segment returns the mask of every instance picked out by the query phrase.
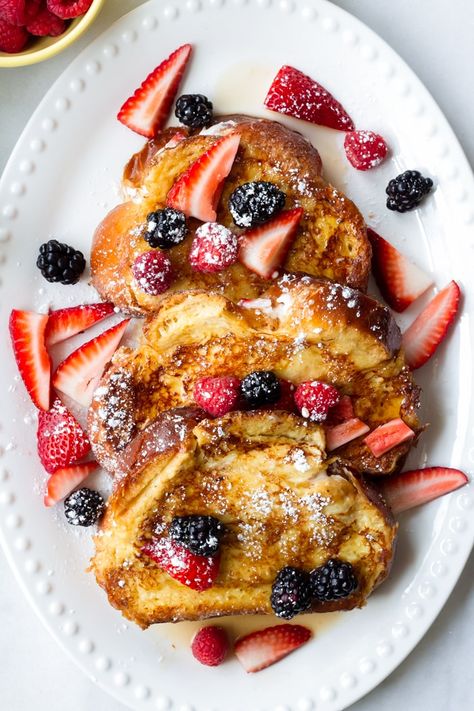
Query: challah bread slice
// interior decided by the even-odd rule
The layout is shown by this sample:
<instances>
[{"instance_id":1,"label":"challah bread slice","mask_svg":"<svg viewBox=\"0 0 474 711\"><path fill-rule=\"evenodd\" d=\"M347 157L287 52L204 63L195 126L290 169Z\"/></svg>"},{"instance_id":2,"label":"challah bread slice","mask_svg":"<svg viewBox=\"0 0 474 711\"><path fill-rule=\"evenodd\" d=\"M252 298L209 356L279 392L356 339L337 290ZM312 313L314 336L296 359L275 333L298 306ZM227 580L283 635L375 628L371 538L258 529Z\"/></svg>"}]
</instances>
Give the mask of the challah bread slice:
<instances>
[{"instance_id":1,"label":"challah bread slice","mask_svg":"<svg viewBox=\"0 0 474 711\"><path fill-rule=\"evenodd\" d=\"M201 619L223 615L271 613L270 590L278 571L289 564L309 571L334 557L352 563L358 582L357 589L349 596L333 602L315 602L311 610L320 612L362 606L374 588L387 576L392 558L397 528L383 502L345 467L325 460L323 428L285 412L235 412L215 420L203 419L203 411L187 409L162 413L122 452L122 468L128 471L110 498L104 519L95 540L96 549L91 568L112 605L143 628L157 622ZM178 582L141 550L152 541L166 537L173 517L195 514L216 516L226 529L220 545L220 569L213 586L200 592Z\"/></svg>"}]
</instances>

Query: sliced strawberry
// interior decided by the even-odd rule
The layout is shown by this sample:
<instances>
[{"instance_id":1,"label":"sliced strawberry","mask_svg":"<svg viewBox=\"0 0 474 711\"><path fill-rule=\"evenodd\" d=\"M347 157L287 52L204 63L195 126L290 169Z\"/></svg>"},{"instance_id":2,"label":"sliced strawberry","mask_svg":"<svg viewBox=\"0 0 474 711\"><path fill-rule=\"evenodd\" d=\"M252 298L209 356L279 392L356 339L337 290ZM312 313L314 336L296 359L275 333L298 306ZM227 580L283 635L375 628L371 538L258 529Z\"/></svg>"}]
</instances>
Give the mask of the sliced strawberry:
<instances>
[{"instance_id":1,"label":"sliced strawberry","mask_svg":"<svg viewBox=\"0 0 474 711\"><path fill-rule=\"evenodd\" d=\"M443 467L430 467L428 468L408 471L385 479L382 483L381 488L384 497L395 514L431 501L445 494L452 492L468 483L468 477L461 471L456 469Z\"/></svg>"},{"instance_id":2,"label":"sliced strawberry","mask_svg":"<svg viewBox=\"0 0 474 711\"><path fill-rule=\"evenodd\" d=\"M180 142L186 138L187 138L187 134L183 131L178 130L165 145L163 149L165 150L175 148Z\"/></svg>"},{"instance_id":3,"label":"sliced strawberry","mask_svg":"<svg viewBox=\"0 0 474 711\"><path fill-rule=\"evenodd\" d=\"M288 624L282 624L253 632L237 640L234 649L236 655L246 672L251 673L257 672L277 662L300 647L310 639L312 635L311 631L302 625Z\"/></svg>"},{"instance_id":4,"label":"sliced strawberry","mask_svg":"<svg viewBox=\"0 0 474 711\"><path fill-rule=\"evenodd\" d=\"M274 218L261 226L248 230L242 235L239 252L239 260L250 270L267 279L271 278L277 269L282 266L294 237L303 212L303 208L296 208L282 212Z\"/></svg>"},{"instance_id":5,"label":"sliced strawberry","mask_svg":"<svg viewBox=\"0 0 474 711\"><path fill-rule=\"evenodd\" d=\"M35 406L46 411L50 408L50 392L51 362L45 346L45 331L48 319L47 315L13 309L10 316L9 326L13 350L18 368L26 388Z\"/></svg>"},{"instance_id":6,"label":"sliced strawberry","mask_svg":"<svg viewBox=\"0 0 474 711\"><path fill-rule=\"evenodd\" d=\"M357 418L353 418L336 425L326 428L326 448L328 452L332 451L367 433L371 429L363 422Z\"/></svg>"},{"instance_id":7,"label":"sliced strawberry","mask_svg":"<svg viewBox=\"0 0 474 711\"><path fill-rule=\"evenodd\" d=\"M355 128L354 123L341 104L320 84L300 71L290 66L285 65L279 71L272 83L264 102L268 109L316 124L344 131L351 131Z\"/></svg>"},{"instance_id":8,"label":"sliced strawberry","mask_svg":"<svg viewBox=\"0 0 474 711\"><path fill-rule=\"evenodd\" d=\"M46 471L52 473L58 469L73 464L86 455L90 450L90 444L87 436L80 425L74 417L61 402L57 397L48 413L40 411L38 419L37 439L38 455Z\"/></svg>"},{"instance_id":9,"label":"sliced strawberry","mask_svg":"<svg viewBox=\"0 0 474 711\"><path fill-rule=\"evenodd\" d=\"M117 116L118 120L132 130L151 139L164 126L168 118L169 112L183 76L192 48L190 44L185 44L175 51L148 75L146 79L130 98L124 103Z\"/></svg>"},{"instance_id":10,"label":"sliced strawberry","mask_svg":"<svg viewBox=\"0 0 474 711\"><path fill-rule=\"evenodd\" d=\"M403 334L403 344L408 365L412 369L416 369L424 365L434 353L446 336L449 327L453 321L458 310L461 293L459 287L455 281L451 281L445 288L436 295Z\"/></svg>"},{"instance_id":11,"label":"sliced strawberry","mask_svg":"<svg viewBox=\"0 0 474 711\"><path fill-rule=\"evenodd\" d=\"M86 462L72 466L61 468L55 471L49 479L47 486L47 491L44 498L44 506L51 507L63 499L95 470L98 468L97 462L92 461Z\"/></svg>"},{"instance_id":12,"label":"sliced strawberry","mask_svg":"<svg viewBox=\"0 0 474 711\"><path fill-rule=\"evenodd\" d=\"M398 417L374 429L363 441L377 459L381 456L398 445L414 437L415 432Z\"/></svg>"},{"instance_id":13,"label":"sliced strawberry","mask_svg":"<svg viewBox=\"0 0 474 711\"><path fill-rule=\"evenodd\" d=\"M142 552L153 560L175 580L195 590L202 591L212 587L219 573L220 555L210 556L203 556L194 554L186 548L170 538L161 538L153 541L143 547Z\"/></svg>"},{"instance_id":14,"label":"sliced strawberry","mask_svg":"<svg viewBox=\"0 0 474 711\"><path fill-rule=\"evenodd\" d=\"M45 342L48 347L52 346L86 330L96 323L97 323L114 313L114 306L110 303L98 303L94 304L82 305L60 309L50 313L45 334Z\"/></svg>"},{"instance_id":15,"label":"sliced strawberry","mask_svg":"<svg viewBox=\"0 0 474 711\"><path fill-rule=\"evenodd\" d=\"M392 245L370 228L367 228L367 233L373 249L372 268L376 282L386 302L397 312L402 312L434 283L432 278L418 267L411 262Z\"/></svg>"},{"instance_id":16,"label":"sliced strawberry","mask_svg":"<svg viewBox=\"0 0 474 711\"><path fill-rule=\"evenodd\" d=\"M183 212L190 217L194 217L205 222L216 222L216 208L222 189L224 179L229 175L237 153L240 141L240 135L230 134L216 140L211 147L192 164L185 173L181 175L169 192L167 198L167 205Z\"/></svg>"},{"instance_id":17,"label":"sliced strawberry","mask_svg":"<svg viewBox=\"0 0 474 711\"><path fill-rule=\"evenodd\" d=\"M355 417L353 405L350 396L345 395L340 398L338 403L329 409L328 415L326 421L327 425L331 426L345 422Z\"/></svg>"},{"instance_id":18,"label":"sliced strawberry","mask_svg":"<svg viewBox=\"0 0 474 711\"><path fill-rule=\"evenodd\" d=\"M101 376L106 365L110 360L118 346L130 319L125 319L95 338L81 346L67 357L58 367L53 377L53 385L56 389L70 397L80 404L87 407L91 401L93 392Z\"/></svg>"}]
</instances>

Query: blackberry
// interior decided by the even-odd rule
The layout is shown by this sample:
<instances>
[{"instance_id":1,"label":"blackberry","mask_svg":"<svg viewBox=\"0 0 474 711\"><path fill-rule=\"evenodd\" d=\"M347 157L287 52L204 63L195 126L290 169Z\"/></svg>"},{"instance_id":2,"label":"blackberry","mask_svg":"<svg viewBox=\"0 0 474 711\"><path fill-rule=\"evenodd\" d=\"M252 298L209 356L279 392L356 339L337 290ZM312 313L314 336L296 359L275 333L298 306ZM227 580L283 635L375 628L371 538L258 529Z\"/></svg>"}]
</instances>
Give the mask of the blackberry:
<instances>
[{"instance_id":1,"label":"blackberry","mask_svg":"<svg viewBox=\"0 0 474 711\"><path fill-rule=\"evenodd\" d=\"M332 601L349 596L357 587L358 583L353 568L351 564L337 559L329 559L326 564L315 569L310 574L310 582L312 597L322 602L327 601Z\"/></svg>"},{"instance_id":2,"label":"blackberry","mask_svg":"<svg viewBox=\"0 0 474 711\"><path fill-rule=\"evenodd\" d=\"M186 94L179 97L176 103L175 110L175 115L181 123L191 128L199 128L207 126L211 123L213 116L213 104L206 96L199 94Z\"/></svg>"},{"instance_id":3,"label":"blackberry","mask_svg":"<svg viewBox=\"0 0 474 711\"><path fill-rule=\"evenodd\" d=\"M256 408L265 405L275 404L279 400L281 393L281 386L278 377L271 371L254 371L241 380L240 388L241 392L246 402L251 408Z\"/></svg>"},{"instance_id":4,"label":"blackberry","mask_svg":"<svg viewBox=\"0 0 474 711\"><path fill-rule=\"evenodd\" d=\"M279 571L272 586L271 599L271 605L274 612L278 617L289 620L299 613L304 612L310 607L311 601L311 591L309 575L303 570L293 567L287 566Z\"/></svg>"},{"instance_id":5,"label":"blackberry","mask_svg":"<svg viewBox=\"0 0 474 711\"><path fill-rule=\"evenodd\" d=\"M386 204L388 209L403 213L412 209L418 205L425 195L429 193L433 186L433 181L429 178L425 178L419 171L413 170L408 170L390 180L386 188L386 193L388 196Z\"/></svg>"},{"instance_id":6,"label":"blackberry","mask_svg":"<svg viewBox=\"0 0 474 711\"><path fill-rule=\"evenodd\" d=\"M50 282L59 282L63 284L73 284L78 281L85 268L86 264L83 254L79 251L68 245L53 239L41 245L39 251L39 255L37 259L36 264L45 279Z\"/></svg>"},{"instance_id":7,"label":"blackberry","mask_svg":"<svg viewBox=\"0 0 474 711\"><path fill-rule=\"evenodd\" d=\"M65 517L70 525L87 527L96 523L104 511L105 505L103 497L96 491L85 487L71 493L64 501L64 505Z\"/></svg>"},{"instance_id":8,"label":"blackberry","mask_svg":"<svg viewBox=\"0 0 474 711\"><path fill-rule=\"evenodd\" d=\"M216 518L212 516L202 515L189 515L183 516L173 517L169 532L172 539L182 545L196 555L207 556L212 556L217 553L220 545L220 539L224 532L224 525Z\"/></svg>"},{"instance_id":9,"label":"blackberry","mask_svg":"<svg viewBox=\"0 0 474 711\"><path fill-rule=\"evenodd\" d=\"M148 214L147 217L147 229L144 238L149 245L154 248L168 249L178 245L184 241L187 233L186 214L172 208L165 208Z\"/></svg>"},{"instance_id":10,"label":"blackberry","mask_svg":"<svg viewBox=\"0 0 474 711\"><path fill-rule=\"evenodd\" d=\"M256 181L243 184L237 187L232 193L229 199L229 209L236 225L240 227L251 227L257 225L263 224L283 209L285 202L285 195L277 186L270 182L264 181Z\"/></svg>"}]
</instances>

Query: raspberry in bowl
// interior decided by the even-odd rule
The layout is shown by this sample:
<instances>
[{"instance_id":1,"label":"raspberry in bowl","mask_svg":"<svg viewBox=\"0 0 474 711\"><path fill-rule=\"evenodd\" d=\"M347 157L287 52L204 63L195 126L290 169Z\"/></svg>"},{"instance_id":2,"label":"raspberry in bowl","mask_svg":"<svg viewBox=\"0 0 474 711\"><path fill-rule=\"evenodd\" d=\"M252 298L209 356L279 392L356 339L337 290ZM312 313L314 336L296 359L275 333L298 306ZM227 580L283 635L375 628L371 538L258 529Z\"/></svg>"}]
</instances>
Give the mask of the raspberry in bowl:
<instances>
[{"instance_id":1,"label":"raspberry in bowl","mask_svg":"<svg viewBox=\"0 0 474 711\"><path fill-rule=\"evenodd\" d=\"M0 68L18 67L38 63L54 56L70 45L87 30L100 12L105 0L0 0Z\"/></svg>"}]
</instances>

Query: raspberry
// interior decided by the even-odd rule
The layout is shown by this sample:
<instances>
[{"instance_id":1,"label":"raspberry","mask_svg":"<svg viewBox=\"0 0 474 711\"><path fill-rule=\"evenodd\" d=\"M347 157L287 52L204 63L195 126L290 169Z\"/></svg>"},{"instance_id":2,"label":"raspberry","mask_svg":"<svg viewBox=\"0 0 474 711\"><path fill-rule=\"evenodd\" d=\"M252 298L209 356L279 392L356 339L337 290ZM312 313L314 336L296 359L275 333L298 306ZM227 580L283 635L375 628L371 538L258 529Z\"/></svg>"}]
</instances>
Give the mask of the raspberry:
<instances>
[{"instance_id":1,"label":"raspberry","mask_svg":"<svg viewBox=\"0 0 474 711\"><path fill-rule=\"evenodd\" d=\"M0 18L0 50L9 53L13 53L20 52L24 47L28 41L29 35L23 27L18 27L11 24Z\"/></svg>"},{"instance_id":2,"label":"raspberry","mask_svg":"<svg viewBox=\"0 0 474 711\"><path fill-rule=\"evenodd\" d=\"M38 455L46 471L52 473L58 469L73 464L86 455L90 450L89 440L79 424L58 398L48 412L40 411L38 420L37 441Z\"/></svg>"},{"instance_id":3,"label":"raspberry","mask_svg":"<svg viewBox=\"0 0 474 711\"><path fill-rule=\"evenodd\" d=\"M323 422L327 417L329 410L339 402L340 394L336 388L328 384L317 381L307 381L300 384L297 388L295 394L295 403L302 416L316 422Z\"/></svg>"},{"instance_id":4,"label":"raspberry","mask_svg":"<svg viewBox=\"0 0 474 711\"><path fill-rule=\"evenodd\" d=\"M192 654L200 663L209 666L219 666L224 660L228 650L229 644L226 632L222 627L214 626L202 627L196 634L191 645Z\"/></svg>"},{"instance_id":5,"label":"raspberry","mask_svg":"<svg viewBox=\"0 0 474 711\"><path fill-rule=\"evenodd\" d=\"M224 226L217 223L206 223L197 228L192 244L189 256L190 263L194 270L205 272L219 272L237 262L238 244L237 236Z\"/></svg>"},{"instance_id":6,"label":"raspberry","mask_svg":"<svg viewBox=\"0 0 474 711\"><path fill-rule=\"evenodd\" d=\"M290 412L295 412L295 400L294 402L295 386L291 382L281 379L279 380L280 388L280 397L275 403L261 407L262 409L269 410L282 410Z\"/></svg>"},{"instance_id":7,"label":"raspberry","mask_svg":"<svg viewBox=\"0 0 474 711\"><path fill-rule=\"evenodd\" d=\"M59 18L44 7L40 11L33 20L31 20L27 26L27 31L34 36L49 36L54 37L62 34L66 30L66 25L65 21Z\"/></svg>"},{"instance_id":8,"label":"raspberry","mask_svg":"<svg viewBox=\"0 0 474 711\"><path fill-rule=\"evenodd\" d=\"M239 400L240 386L240 379L231 376L225 377L206 377L201 379L196 382L194 390L194 400L208 413L214 417L219 417L224 415L236 408Z\"/></svg>"},{"instance_id":9,"label":"raspberry","mask_svg":"<svg viewBox=\"0 0 474 711\"><path fill-rule=\"evenodd\" d=\"M365 171L380 165L386 156L388 151L387 145L381 136L371 131L363 130L357 130L346 133L344 142L344 146L347 158L353 167L361 171Z\"/></svg>"},{"instance_id":10,"label":"raspberry","mask_svg":"<svg viewBox=\"0 0 474 711\"><path fill-rule=\"evenodd\" d=\"M11 25L22 26L27 25L36 15L39 11L41 0L0 0L0 19L4 20Z\"/></svg>"},{"instance_id":11,"label":"raspberry","mask_svg":"<svg viewBox=\"0 0 474 711\"><path fill-rule=\"evenodd\" d=\"M61 19L69 19L77 17L87 12L92 4L93 0L47 0L47 6L48 10Z\"/></svg>"},{"instance_id":12,"label":"raspberry","mask_svg":"<svg viewBox=\"0 0 474 711\"><path fill-rule=\"evenodd\" d=\"M133 263L132 270L134 276L141 290L150 295L159 295L165 292L171 284L172 280L172 269L171 262L167 256L162 252L156 251L148 251L138 256Z\"/></svg>"}]
</instances>

